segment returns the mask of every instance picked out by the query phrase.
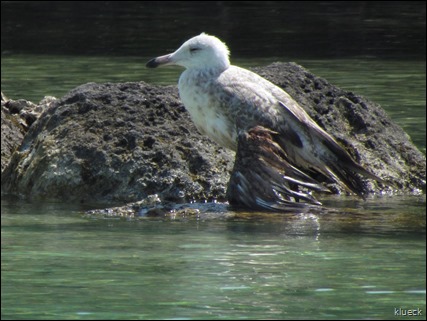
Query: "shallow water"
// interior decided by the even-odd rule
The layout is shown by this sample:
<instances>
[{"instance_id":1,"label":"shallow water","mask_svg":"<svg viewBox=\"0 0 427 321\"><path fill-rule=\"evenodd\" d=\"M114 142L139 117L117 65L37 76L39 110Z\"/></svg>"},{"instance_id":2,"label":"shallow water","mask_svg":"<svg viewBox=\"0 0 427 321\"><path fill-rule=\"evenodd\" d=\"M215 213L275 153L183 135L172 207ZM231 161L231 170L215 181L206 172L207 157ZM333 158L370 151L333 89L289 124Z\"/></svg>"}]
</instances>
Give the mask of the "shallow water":
<instances>
[{"instance_id":1,"label":"shallow water","mask_svg":"<svg viewBox=\"0 0 427 321\"><path fill-rule=\"evenodd\" d=\"M426 319L426 245L425 238L426 204L425 195L372 197L365 201L348 197L332 196L322 200L326 207L301 213L272 214L232 212L225 204L191 204L200 210L200 216L184 217L124 219L85 215L81 204L35 203L3 198L1 203L2 319L362 319L401 319L400 312L421 309L423 314L414 319ZM25 98L36 102L46 95L60 97L78 85L89 82L114 82L141 81L159 84L175 84L182 70L178 68L147 70L144 63L153 56L170 52L185 39L202 31L218 35L230 45L233 63L245 67L267 65L275 61L294 61L334 84L363 95L382 105L394 120L407 131L417 146L425 153L426 140L425 77L425 6L412 2L381 3L351 2L340 5L335 2L278 2L208 3L180 2L174 6L156 2L100 2L7 2L2 2L2 38L1 81L2 91L12 99Z\"/></svg>"},{"instance_id":2,"label":"shallow water","mask_svg":"<svg viewBox=\"0 0 427 321\"><path fill-rule=\"evenodd\" d=\"M229 213L225 205L210 206L199 218L174 219L144 219L129 221L121 219L91 219L79 214L79 209L59 204L35 204L2 200L2 319L218 319L395 318L395 309L425 309L425 196L373 199L364 202L350 199L329 199L325 211L276 215L256 213Z\"/></svg>"}]
</instances>

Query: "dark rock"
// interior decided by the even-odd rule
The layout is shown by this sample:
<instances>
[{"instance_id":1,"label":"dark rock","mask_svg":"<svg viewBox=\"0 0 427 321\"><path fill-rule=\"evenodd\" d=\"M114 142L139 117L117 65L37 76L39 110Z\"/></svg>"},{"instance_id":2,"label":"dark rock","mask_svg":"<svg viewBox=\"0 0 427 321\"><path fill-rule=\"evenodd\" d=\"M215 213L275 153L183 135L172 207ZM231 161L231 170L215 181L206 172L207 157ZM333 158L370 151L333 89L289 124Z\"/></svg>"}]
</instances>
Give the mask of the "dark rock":
<instances>
[{"instance_id":1,"label":"dark rock","mask_svg":"<svg viewBox=\"0 0 427 321\"><path fill-rule=\"evenodd\" d=\"M175 202L188 202L194 200L223 198L234 156L211 142L197 132L184 108L179 101L176 87L155 87L144 83L100 84L91 83L78 87L50 107L31 128L19 149L12 157L10 164L2 174L2 191L38 199L53 199L67 201L92 202L97 201L130 202L140 200L157 193L163 201Z\"/></svg>"},{"instance_id":2,"label":"dark rock","mask_svg":"<svg viewBox=\"0 0 427 321\"><path fill-rule=\"evenodd\" d=\"M34 198L84 202L107 201L124 203L142 201L126 208L125 212L132 211L138 215L147 205L144 200L153 198L161 200L151 210L147 210L147 215L157 215L170 209L164 203L190 202L194 200L224 200L227 183L234 159L233 153L226 151L198 133L181 103L175 86L161 87L141 83L103 84L88 84L80 86L49 107L31 127L20 147L13 155L8 167L2 172L2 192L21 195ZM342 90L293 63L277 63L266 67L253 69L259 74L282 87L302 105L318 124L335 137L351 154L360 163L382 178L391 182L402 193L418 193L425 188L425 156L411 143L409 138L400 127L393 123L383 110L377 105L360 96ZM382 191L373 182L370 187L372 192Z\"/></svg>"},{"instance_id":3,"label":"dark rock","mask_svg":"<svg viewBox=\"0 0 427 321\"><path fill-rule=\"evenodd\" d=\"M253 71L274 83L289 93L308 113L319 125L334 137L348 150L355 160L381 178L391 183L394 193L419 193L426 188L426 157L414 146L409 137L400 126L393 122L383 109L377 104L359 95L345 91L329 83L324 79L316 76L295 63L275 63L265 67L253 68ZM379 192L382 190L376 186L372 185L371 192Z\"/></svg>"},{"instance_id":4,"label":"dark rock","mask_svg":"<svg viewBox=\"0 0 427 321\"><path fill-rule=\"evenodd\" d=\"M7 98L2 91L1 100L1 105L2 109L1 114L2 129L1 154L1 170L3 171L9 162L10 159L13 152L21 143L30 126L36 121L43 111L50 106L50 104L56 100L56 98L48 96L44 97L42 101L37 105L29 101L23 99L13 100Z\"/></svg>"},{"instance_id":5,"label":"dark rock","mask_svg":"<svg viewBox=\"0 0 427 321\"><path fill-rule=\"evenodd\" d=\"M12 154L16 148L18 148L22 141L24 134L21 129L21 127L18 120L5 110L2 105L1 116L1 170L3 170L8 164Z\"/></svg>"}]
</instances>

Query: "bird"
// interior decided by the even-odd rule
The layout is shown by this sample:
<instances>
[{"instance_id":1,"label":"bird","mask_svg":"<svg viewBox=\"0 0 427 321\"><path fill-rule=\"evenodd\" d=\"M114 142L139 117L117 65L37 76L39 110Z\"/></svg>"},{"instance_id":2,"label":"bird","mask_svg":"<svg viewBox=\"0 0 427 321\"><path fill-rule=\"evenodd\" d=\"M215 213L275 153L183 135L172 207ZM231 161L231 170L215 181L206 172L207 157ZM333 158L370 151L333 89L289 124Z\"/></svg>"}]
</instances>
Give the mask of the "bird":
<instances>
[{"instance_id":1,"label":"bird","mask_svg":"<svg viewBox=\"0 0 427 321\"><path fill-rule=\"evenodd\" d=\"M151 68L169 65L177 65L185 68L178 81L179 95L193 122L200 133L206 135L221 146L236 152L235 161L228 185L226 195L231 206L257 210L269 210L276 211L323 205L314 197L313 192L332 192L323 184L326 182L338 184L348 191L363 197L365 193L363 181L360 176L382 182L380 178L373 174L355 161L350 155L333 137L320 127L288 93L274 84L252 71L230 64L230 52L226 44L216 37L202 33L184 42L175 52L153 58L146 63L146 67Z\"/></svg>"}]
</instances>

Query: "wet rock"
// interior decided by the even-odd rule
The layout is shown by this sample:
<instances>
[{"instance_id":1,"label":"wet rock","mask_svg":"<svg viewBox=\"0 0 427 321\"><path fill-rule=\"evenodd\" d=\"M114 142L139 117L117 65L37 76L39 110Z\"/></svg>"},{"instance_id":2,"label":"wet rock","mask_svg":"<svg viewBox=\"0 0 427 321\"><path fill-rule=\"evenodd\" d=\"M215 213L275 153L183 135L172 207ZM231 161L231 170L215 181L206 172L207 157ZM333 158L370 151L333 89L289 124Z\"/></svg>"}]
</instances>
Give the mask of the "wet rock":
<instances>
[{"instance_id":1,"label":"wet rock","mask_svg":"<svg viewBox=\"0 0 427 321\"><path fill-rule=\"evenodd\" d=\"M94 209L86 211L84 215L90 218L119 218L127 220L159 219L163 220L191 220L224 219L233 217L234 213L230 211L227 203L212 202L185 204L179 204L162 201L157 194L151 195L140 201L128 203L122 206Z\"/></svg>"},{"instance_id":2,"label":"wet rock","mask_svg":"<svg viewBox=\"0 0 427 321\"><path fill-rule=\"evenodd\" d=\"M202 200L224 200L227 183L234 159L234 154L219 147L198 133L179 100L176 86L152 86L141 82L114 84L85 84L73 90L61 99L51 104L31 126L21 145L2 174L2 192L40 199L88 202L144 202L124 207L126 213L134 215L160 215L173 209L166 204L183 203ZM393 123L381 107L356 94L342 90L293 63L277 63L254 70L283 88L297 100L317 122L345 146L356 160L384 179L394 184L392 188L370 184L371 192L389 191L395 189L402 193L415 193L425 189L425 156L411 143L409 138L400 127ZM153 195L158 195L160 204L143 203Z\"/></svg>"},{"instance_id":3,"label":"wet rock","mask_svg":"<svg viewBox=\"0 0 427 321\"><path fill-rule=\"evenodd\" d=\"M121 217L127 219L131 219L139 217L163 216L170 210L165 208L157 194L147 196L147 197L142 200L135 202L128 203L123 206L111 207L107 208L95 209L87 211L86 214L90 216L96 216L108 218L109 217Z\"/></svg>"}]
</instances>

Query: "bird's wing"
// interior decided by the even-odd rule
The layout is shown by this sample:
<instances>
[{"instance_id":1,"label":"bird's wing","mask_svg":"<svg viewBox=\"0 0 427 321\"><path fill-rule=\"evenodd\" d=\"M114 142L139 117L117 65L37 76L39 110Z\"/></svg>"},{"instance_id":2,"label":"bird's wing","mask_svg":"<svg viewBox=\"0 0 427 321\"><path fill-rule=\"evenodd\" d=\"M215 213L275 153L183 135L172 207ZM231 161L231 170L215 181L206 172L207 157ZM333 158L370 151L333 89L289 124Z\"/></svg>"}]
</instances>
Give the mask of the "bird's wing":
<instances>
[{"instance_id":1,"label":"bird's wing","mask_svg":"<svg viewBox=\"0 0 427 321\"><path fill-rule=\"evenodd\" d=\"M286 161L295 168L322 181L334 182L344 187L349 191L362 196L366 189L366 182L360 175L381 182L383 181L355 162L345 149L337 143L335 139L321 128L289 94L265 79L256 74L242 68L234 67L231 71L225 73L219 81L220 87L225 93L226 100L223 104L229 106L229 111L236 120L237 131L247 131L251 128L259 125L278 133L272 138L286 154Z\"/></svg>"},{"instance_id":2,"label":"bird's wing","mask_svg":"<svg viewBox=\"0 0 427 321\"><path fill-rule=\"evenodd\" d=\"M278 144L287 151L292 159L300 164L304 169L317 172L323 175L328 179L342 185L349 191L362 196L365 189L365 182L359 174L363 176L384 183L381 179L371 173L354 161L354 160L343 147L338 144L336 140L322 129L301 109L298 114L283 103L279 101L278 103L286 115L286 124L281 125L285 134L291 128L291 132L298 132L301 139L302 145L296 145L287 139L285 135L277 137Z\"/></svg>"},{"instance_id":3,"label":"bird's wing","mask_svg":"<svg viewBox=\"0 0 427 321\"><path fill-rule=\"evenodd\" d=\"M253 209L276 210L286 210L305 207L309 205L321 205L310 192L313 191L330 191L316 181L293 166L288 162L286 154L274 140L273 137L279 134L261 126L257 126L245 131L240 131L238 138L238 146L235 163L231 176L227 192L227 197L231 205L236 206L242 206Z\"/></svg>"}]
</instances>

